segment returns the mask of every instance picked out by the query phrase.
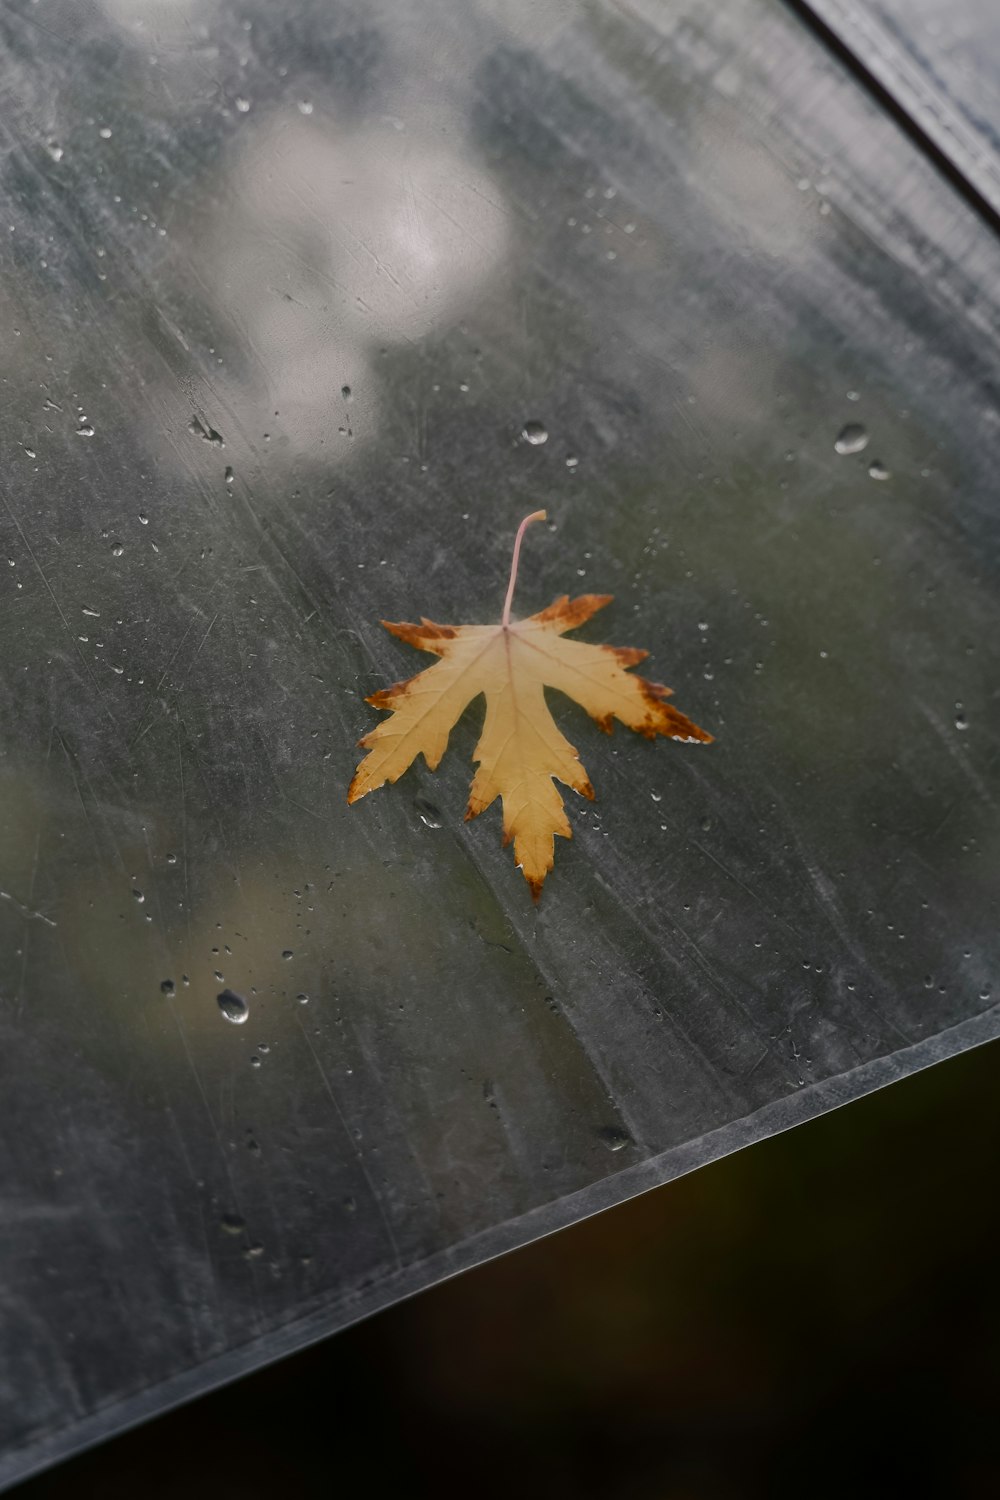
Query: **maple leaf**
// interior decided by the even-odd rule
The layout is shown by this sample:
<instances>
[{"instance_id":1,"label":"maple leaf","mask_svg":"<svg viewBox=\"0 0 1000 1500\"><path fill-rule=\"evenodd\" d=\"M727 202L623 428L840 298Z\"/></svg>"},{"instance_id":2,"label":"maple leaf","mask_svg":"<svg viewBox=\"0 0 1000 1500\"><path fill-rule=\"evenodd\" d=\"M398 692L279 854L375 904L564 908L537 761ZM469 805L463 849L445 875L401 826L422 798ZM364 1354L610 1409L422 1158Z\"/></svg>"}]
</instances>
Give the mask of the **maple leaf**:
<instances>
[{"instance_id":1,"label":"maple leaf","mask_svg":"<svg viewBox=\"0 0 1000 1500\"><path fill-rule=\"evenodd\" d=\"M365 701L392 714L358 743L370 753L362 760L347 792L350 804L387 782L395 782L422 752L429 769L436 770L447 747L450 732L469 703L481 693L486 697L485 723L473 757L477 765L465 819L472 819L502 797L504 845L513 841L515 858L536 900L554 861L554 836L573 837L556 779L591 800L595 794L577 753L555 723L545 698L545 687L557 689L581 705L608 734L615 719L650 739L660 735L708 744L714 737L664 701L672 691L627 671L649 655L646 650L587 644L563 638L611 601L612 595L561 596L545 609L525 620L512 620L510 614L522 538L527 524L547 517L541 510L523 519L515 538L510 579L500 624L444 626L422 617L421 624L381 622L394 636L442 659L416 676L370 695Z\"/></svg>"}]
</instances>

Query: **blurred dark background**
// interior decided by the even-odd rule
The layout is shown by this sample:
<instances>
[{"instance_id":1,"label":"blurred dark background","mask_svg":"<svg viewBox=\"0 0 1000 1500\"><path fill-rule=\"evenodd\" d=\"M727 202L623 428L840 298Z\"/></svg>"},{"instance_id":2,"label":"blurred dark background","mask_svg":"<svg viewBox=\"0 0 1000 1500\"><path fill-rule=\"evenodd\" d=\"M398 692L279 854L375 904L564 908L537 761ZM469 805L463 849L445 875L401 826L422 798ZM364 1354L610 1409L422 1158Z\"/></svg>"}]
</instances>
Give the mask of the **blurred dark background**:
<instances>
[{"instance_id":1,"label":"blurred dark background","mask_svg":"<svg viewBox=\"0 0 1000 1500\"><path fill-rule=\"evenodd\" d=\"M910 1495L983 1496L1000 1494L996 1428L998 1317L995 1186L1000 1124L996 1087L1000 1045L992 1043L435 1288L339 1335L90 1452L17 1488L18 1500L67 1500L71 1496L326 1496L343 1488L413 1496L611 1497L615 1500L727 1500L731 1497Z\"/></svg>"}]
</instances>

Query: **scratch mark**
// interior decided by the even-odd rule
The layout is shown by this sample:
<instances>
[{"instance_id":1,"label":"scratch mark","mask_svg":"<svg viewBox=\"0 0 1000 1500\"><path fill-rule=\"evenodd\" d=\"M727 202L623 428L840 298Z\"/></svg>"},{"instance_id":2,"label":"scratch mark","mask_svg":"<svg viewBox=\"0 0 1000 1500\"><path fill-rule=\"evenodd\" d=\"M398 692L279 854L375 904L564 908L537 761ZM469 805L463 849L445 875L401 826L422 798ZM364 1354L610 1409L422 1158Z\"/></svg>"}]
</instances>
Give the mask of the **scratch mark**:
<instances>
[{"instance_id":1,"label":"scratch mark","mask_svg":"<svg viewBox=\"0 0 1000 1500\"><path fill-rule=\"evenodd\" d=\"M930 724L962 771L966 778L986 803L994 812L998 811L997 804L988 787L968 761L962 751L955 742L953 735L934 712L921 701L918 705L920 711Z\"/></svg>"},{"instance_id":2,"label":"scratch mark","mask_svg":"<svg viewBox=\"0 0 1000 1500\"><path fill-rule=\"evenodd\" d=\"M205 645L212 630L219 616L217 612L213 617L208 626L196 650L193 655L189 664L183 680L176 690L176 694L179 695L183 688L197 659Z\"/></svg>"},{"instance_id":3,"label":"scratch mark","mask_svg":"<svg viewBox=\"0 0 1000 1500\"><path fill-rule=\"evenodd\" d=\"M20 523L12 509L5 493L0 490L0 497L7 513L20 538L23 545L49 596L62 624L73 643L73 647L83 664L101 707L117 732L119 727L107 704L96 677L76 638L76 634L70 625L60 605L53 589L37 557L34 552Z\"/></svg>"},{"instance_id":4,"label":"scratch mark","mask_svg":"<svg viewBox=\"0 0 1000 1500\"><path fill-rule=\"evenodd\" d=\"M196 622L192 619L164 669L145 706L140 717L136 732L129 744L127 751L131 752L150 726L142 727L162 686Z\"/></svg>"},{"instance_id":5,"label":"scratch mark","mask_svg":"<svg viewBox=\"0 0 1000 1500\"><path fill-rule=\"evenodd\" d=\"M0 889L0 899L8 902L27 920L34 919L39 920L51 928L55 928L59 924L44 913L34 909L22 902L10 892ZM38 850L38 845L36 841L36 850L35 861L37 866Z\"/></svg>"},{"instance_id":6,"label":"scratch mark","mask_svg":"<svg viewBox=\"0 0 1000 1500\"><path fill-rule=\"evenodd\" d=\"M362 1153L349 1129L324 1069L300 1018L296 1017L297 1024L323 1083L324 1087L362 1173L377 1208L396 1260L397 1267L401 1267L402 1261L400 1249L380 1196L369 1173Z\"/></svg>"},{"instance_id":7,"label":"scratch mark","mask_svg":"<svg viewBox=\"0 0 1000 1500\"><path fill-rule=\"evenodd\" d=\"M181 806L181 840L185 897L185 910L189 953L191 948L191 906L189 864L187 834L187 816L183 750L180 734L180 726L175 721L175 729L180 786Z\"/></svg>"}]
</instances>

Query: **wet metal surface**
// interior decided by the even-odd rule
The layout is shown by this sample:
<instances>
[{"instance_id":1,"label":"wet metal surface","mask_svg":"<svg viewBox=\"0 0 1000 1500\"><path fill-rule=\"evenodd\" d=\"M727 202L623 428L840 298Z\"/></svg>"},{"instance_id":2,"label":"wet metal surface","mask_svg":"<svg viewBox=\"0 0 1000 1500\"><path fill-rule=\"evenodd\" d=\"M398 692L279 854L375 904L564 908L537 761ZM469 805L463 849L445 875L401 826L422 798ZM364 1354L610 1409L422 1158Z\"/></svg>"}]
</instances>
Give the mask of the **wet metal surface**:
<instances>
[{"instance_id":1,"label":"wet metal surface","mask_svg":"<svg viewBox=\"0 0 1000 1500\"><path fill-rule=\"evenodd\" d=\"M997 434L999 246L983 224L789 12L776 4L529 3L385 5L16 0L1 7L0 191L2 748L0 950L3 1451L7 1478L335 1328L420 1286L1000 1031ZM436 776L421 769L348 809L356 742L379 718L364 696L429 663L382 631L379 619L497 620L517 521L544 504L553 523L528 535L517 592L524 614L568 591L615 593L583 637L651 648L650 670L717 739L709 748L602 735L568 702L555 710L595 783L536 908L500 840L498 810L462 824L478 715L464 719Z\"/></svg>"}]
</instances>

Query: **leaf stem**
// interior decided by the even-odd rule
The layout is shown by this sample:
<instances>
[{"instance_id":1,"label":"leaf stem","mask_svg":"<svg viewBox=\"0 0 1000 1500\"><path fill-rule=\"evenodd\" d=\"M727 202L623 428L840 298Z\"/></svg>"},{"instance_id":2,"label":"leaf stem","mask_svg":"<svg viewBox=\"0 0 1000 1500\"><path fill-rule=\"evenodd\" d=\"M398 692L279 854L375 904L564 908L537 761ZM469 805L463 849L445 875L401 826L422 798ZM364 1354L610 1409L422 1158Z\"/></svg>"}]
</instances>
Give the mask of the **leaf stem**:
<instances>
[{"instance_id":1,"label":"leaf stem","mask_svg":"<svg viewBox=\"0 0 1000 1500\"><path fill-rule=\"evenodd\" d=\"M539 510L523 518L517 531L514 543L510 576L501 623L503 628L507 628L510 623L511 608L518 570L520 552L523 535L528 525L533 522L547 519L547 511Z\"/></svg>"}]
</instances>

